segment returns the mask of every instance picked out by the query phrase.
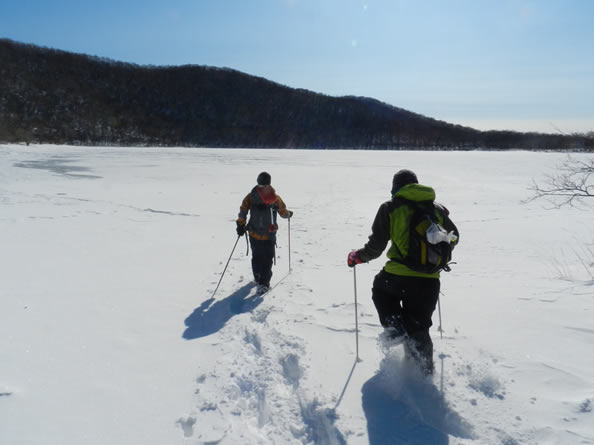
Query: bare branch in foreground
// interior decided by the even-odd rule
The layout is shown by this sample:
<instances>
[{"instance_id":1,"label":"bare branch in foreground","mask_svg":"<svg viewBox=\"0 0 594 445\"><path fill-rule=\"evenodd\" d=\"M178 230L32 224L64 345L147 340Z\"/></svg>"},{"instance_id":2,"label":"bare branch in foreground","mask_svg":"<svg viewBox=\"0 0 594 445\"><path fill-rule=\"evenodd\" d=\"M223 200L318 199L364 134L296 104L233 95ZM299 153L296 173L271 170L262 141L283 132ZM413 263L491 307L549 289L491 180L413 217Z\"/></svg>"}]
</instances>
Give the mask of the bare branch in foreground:
<instances>
[{"instance_id":1,"label":"bare branch in foreground","mask_svg":"<svg viewBox=\"0 0 594 445\"><path fill-rule=\"evenodd\" d=\"M586 161L575 159L569 156L558 168L558 172L551 175L546 176L544 182L540 184L533 180L532 185L528 189L533 192L533 196L526 201L529 202L541 198L548 198L557 208L567 205L574 206L578 203L582 203L585 198L594 198L594 159L590 159Z\"/></svg>"}]
</instances>

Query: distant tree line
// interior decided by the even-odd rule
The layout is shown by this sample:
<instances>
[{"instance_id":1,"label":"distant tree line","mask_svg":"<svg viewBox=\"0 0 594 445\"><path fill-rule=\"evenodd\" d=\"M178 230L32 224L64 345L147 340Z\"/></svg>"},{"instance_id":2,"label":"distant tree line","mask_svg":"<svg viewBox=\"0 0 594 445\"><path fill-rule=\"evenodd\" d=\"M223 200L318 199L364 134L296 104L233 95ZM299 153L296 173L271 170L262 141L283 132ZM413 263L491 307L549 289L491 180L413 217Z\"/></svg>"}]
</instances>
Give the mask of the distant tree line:
<instances>
[{"instance_id":1,"label":"distant tree line","mask_svg":"<svg viewBox=\"0 0 594 445\"><path fill-rule=\"evenodd\" d=\"M527 133L508 131L481 131L436 120L368 98L358 97L335 97L287 87L264 79L229 69L190 65L173 67L142 66L23 44L0 38L0 142L25 142L88 145L153 145L176 146L243 147L394 149L580 149L593 150L593 135L574 135Z\"/></svg>"}]
</instances>

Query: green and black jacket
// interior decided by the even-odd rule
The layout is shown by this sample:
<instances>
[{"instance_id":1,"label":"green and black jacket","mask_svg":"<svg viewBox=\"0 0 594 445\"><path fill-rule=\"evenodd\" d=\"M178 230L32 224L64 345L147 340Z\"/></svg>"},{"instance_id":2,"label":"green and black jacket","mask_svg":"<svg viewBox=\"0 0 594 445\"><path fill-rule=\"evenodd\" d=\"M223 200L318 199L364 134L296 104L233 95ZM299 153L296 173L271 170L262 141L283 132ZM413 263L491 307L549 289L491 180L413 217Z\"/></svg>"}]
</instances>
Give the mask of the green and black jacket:
<instances>
[{"instance_id":1,"label":"green and black jacket","mask_svg":"<svg viewBox=\"0 0 594 445\"><path fill-rule=\"evenodd\" d=\"M400 261L408 254L410 230L409 225L411 217L414 211L414 203L435 202L435 191L430 187L418 184L408 184L400 189L394 196L392 200L384 203L380 206L372 226L372 232L366 245L357 252L362 262L367 262L379 257L385 249L389 241L392 241L387 254L389 260L384 267L385 271L394 275L423 277L430 278L439 278L439 272L430 274L414 271ZM453 230L459 239L458 229L450 219L448 210L439 204L435 204L437 220L449 232Z\"/></svg>"}]
</instances>

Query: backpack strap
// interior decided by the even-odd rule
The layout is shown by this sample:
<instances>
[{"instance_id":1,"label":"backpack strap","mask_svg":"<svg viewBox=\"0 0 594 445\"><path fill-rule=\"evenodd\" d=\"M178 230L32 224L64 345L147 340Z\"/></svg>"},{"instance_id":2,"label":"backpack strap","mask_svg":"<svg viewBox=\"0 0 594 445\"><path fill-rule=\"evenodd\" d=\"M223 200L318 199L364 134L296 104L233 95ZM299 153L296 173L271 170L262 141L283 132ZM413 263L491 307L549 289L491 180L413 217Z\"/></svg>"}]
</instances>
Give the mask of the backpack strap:
<instances>
[{"instance_id":1,"label":"backpack strap","mask_svg":"<svg viewBox=\"0 0 594 445\"><path fill-rule=\"evenodd\" d=\"M403 206L408 206L414 208L414 202L401 197L394 197L392 200L393 207L391 210L391 212ZM391 261L407 265L405 264L405 256L395 242L390 243L396 250L401 258L400 260L395 259L390 257L390 261Z\"/></svg>"},{"instance_id":2,"label":"backpack strap","mask_svg":"<svg viewBox=\"0 0 594 445\"><path fill-rule=\"evenodd\" d=\"M269 205L270 216L271 220L271 226L269 229L270 232L277 232L278 230L277 217L277 213L276 209L274 205Z\"/></svg>"}]
</instances>

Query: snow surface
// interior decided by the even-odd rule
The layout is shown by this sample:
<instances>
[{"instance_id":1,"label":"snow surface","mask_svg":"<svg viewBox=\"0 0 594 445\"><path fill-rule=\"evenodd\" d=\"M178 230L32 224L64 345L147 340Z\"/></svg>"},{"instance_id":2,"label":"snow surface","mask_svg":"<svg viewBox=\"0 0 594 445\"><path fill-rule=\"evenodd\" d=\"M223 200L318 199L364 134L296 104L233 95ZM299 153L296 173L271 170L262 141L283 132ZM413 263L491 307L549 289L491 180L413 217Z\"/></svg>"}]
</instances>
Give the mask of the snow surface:
<instances>
[{"instance_id":1,"label":"snow surface","mask_svg":"<svg viewBox=\"0 0 594 445\"><path fill-rule=\"evenodd\" d=\"M0 154L0 444L114 445L213 444L594 444L594 301L592 209L552 208L545 202L523 203L533 178L540 181L565 159L566 154L519 152L404 152L127 148L3 145ZM452 273L443 274L441 304L443 335L440 339L438 311L433 314L436 374L427 380L403 364L401 346L385 350L377 340L381 331L370 296L371 279L383 266L384 258L356 267L360 361L356 360L354 271L346 266L346 253L365 244L377 207L388 198L392 175L400 168L414 169L423 183L434 187L460 229L461 239ZM291 222L290 252L287 220L281 220L272 290L262 298L255 295L244 238L239 241L217 293L212 296L235 242L235 220L240 203L262 169L271 173L273 185L295 215Z\"/></svg>"}]
</instances>

